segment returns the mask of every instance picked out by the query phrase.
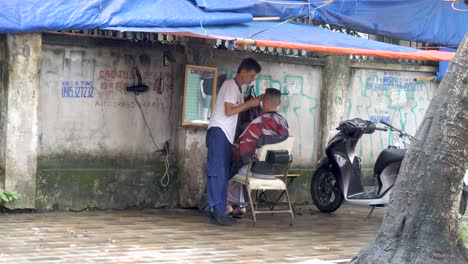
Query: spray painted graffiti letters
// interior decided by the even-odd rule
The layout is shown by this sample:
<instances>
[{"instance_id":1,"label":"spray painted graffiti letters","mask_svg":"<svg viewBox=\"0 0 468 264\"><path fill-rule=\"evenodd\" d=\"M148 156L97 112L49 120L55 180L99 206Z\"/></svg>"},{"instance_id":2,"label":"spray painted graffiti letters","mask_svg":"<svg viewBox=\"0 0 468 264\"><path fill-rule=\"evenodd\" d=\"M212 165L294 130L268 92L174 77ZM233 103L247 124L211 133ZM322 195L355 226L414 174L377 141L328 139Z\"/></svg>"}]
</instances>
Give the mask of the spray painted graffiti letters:
<instances>
[{"instance_id":1,"label":"spray painted graffiti letters","mask_svg":"<svg viewBox=\"0 0 468 264\"><path fill-rule=\"evenodd\" d=\"M118 70L112 70L109 69L105 70L101 70L99 74L99 79L107 80L120 79L128 80L132 80L135 78L132 71Z\"/></svg>"},{"instance_id":2,"label":"spray painted graffiti letters","mask_svg":"<svg viewBox=\"0 0 468 264\"><path fill-rule=\"evenodd\" d=\"M384 72L384 76L371 76L366 82L366 89L373 91L387 91L393 87L397 87L399 89L406 91L422 91L424 87L424 82L416 82L411 78L407 77L403 77L399 74L396 74L392 72Z\"/></svg>"},{"instance_id":3,"label":"spray painted graffiti letters","mask_svg":"<svg viewBox=\"0 0 468 264\"><path fill-rule=\"evenodd\" d=\"M133 109L138 107L137 103L133 100L126 99L122 99L115 101L116 100L102 99L98 99L95 104L96 107L109 107L125 109ZM152 109L162 113L166 112L166 108L167 106L161 99L157 98L152 100L147 100L140 102L141 107L144 108Z\"/></svg>"},{"instance_id":4,"label":"spray painted graffiti letters","mask_svg":"<svg viewBox=\"0 0 468 264\"><path fill-rule=\"evenodd\" d=\"M62 93L62 98L93 98L94 96L94 89L93 82L87 81L63 81L62 84L61 95Z\"/></svg>"}]
</instances>

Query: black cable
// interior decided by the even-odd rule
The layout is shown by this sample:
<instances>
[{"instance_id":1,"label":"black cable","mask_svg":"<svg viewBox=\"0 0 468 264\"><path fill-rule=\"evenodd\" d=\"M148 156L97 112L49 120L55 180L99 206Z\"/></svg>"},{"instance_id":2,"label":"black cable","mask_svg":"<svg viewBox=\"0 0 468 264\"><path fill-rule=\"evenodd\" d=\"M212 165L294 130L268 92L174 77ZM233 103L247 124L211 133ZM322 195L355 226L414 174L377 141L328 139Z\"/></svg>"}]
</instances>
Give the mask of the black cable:
<instances>
[{"instance_id":1,"label":"black cable","mask_svg":"<svg viewBox=\"0 0 468 264\"><path fill-rule=\"evenodd\" d=\"M152 133L151 129L148 124L145 117L144 112L137 98L137 94L135 92L134 97L135 95L135 100L140 110L145 124L148 129L151 138L154 145L157 150L154 152L161 152L161 149L159 149L156 143Z\"/></svg>"},{"instance_id":2,"label":"black cable","mask_svg":"<svg viewBox=\"0 0 468 264\"><path fill-rule=\"evenodd\" d=\"M169 118L168 118L170 129L170 133L169 142L172 138L172 134L173 126L171 117L172 109L173 97L175 84L174 83L174 66L172 62L171 64L171 82L172 88L171 86L170 101Z\"/></svg>"},{"instance_id":3,"label":"black cable","mask_svg":"<svg viewBox=\"0 0 468 264\"><path fill-rule=\"evenodd\" d=\"M163 176L160 181L160 182L163 187L167 187L169 184L169 169L170 165L169 156L169 150L166 143L165 145L164 143L164 150L159 149L156 143L152 133L151 129L148 124L145 117L144 112L137 98L137 94L135 92L135 100L142 114L143 119L148 129L151 138L153 143L157 150L153 153L153 155L158 152L159 152L166 156L165 159L165 168L166 168ZM164 183L164 179L168 179L165 181Z\"/></svg>"},{"instance_id":4,"label":"black cable","mask_svg":"<svg viewBox=\"0 0 468 264\"><path fill-rule=\"evenodd\" d=\"M158 152L159 152L166 156L164 161L166 169L163 176L160 181L160 182L163 187L167 187L169 184L169 175L170 177L169 170L170 166L169 155L169 148L168 144L172 138L173 127L171 118L172 112L172 102L174 90L174 66L171 62L171 72L172 88L171 86L169 113L168 120L170 128L170 137L168 141L164 145L164 149L162 150L158 147L152 133L151 129L148 124L146 120L144 112L137 98L137 93L134 94L135 98L135 102L136 102L140 110L145 124L148 129L151 138L154 145L156 149L153 153L153 155ZM163 77L161 73L158 84L157 91L161 95L164 91ZM141 76L139 73L138 68L135 68L139 83L141 86Z\"/></svg>"}]
</instances>

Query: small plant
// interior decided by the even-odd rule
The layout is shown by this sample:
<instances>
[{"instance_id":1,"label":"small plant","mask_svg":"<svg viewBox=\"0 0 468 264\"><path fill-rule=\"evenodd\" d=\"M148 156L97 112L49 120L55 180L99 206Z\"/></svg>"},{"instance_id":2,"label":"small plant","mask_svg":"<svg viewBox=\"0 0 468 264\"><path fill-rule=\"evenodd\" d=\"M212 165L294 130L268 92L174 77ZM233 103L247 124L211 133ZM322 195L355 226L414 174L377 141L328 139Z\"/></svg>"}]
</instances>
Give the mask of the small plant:
<instances>
[{"instance_id":1,"label":"small plant","mask_svg":"<svg viewBox=\"0 0 468 264\"><path fill-rule=\"evenodd\" d=\"M89 202L87 205L86 209L84 210L88 212L90 211L94 211L96 208L96 204L93 202Z\"/></svg>"},{"instance_id":2,"label":"small plant","mask_svg":"<svg viewBox=\"0 0 468 264\"><path fill-rule=\"evenodd\" d=\"M461 233L461 237L464 242L466 248L467 247L468 249L468 222L466 221L461 221L460 223Z\"/></svg>"},{"instance_id":3,"label":"small plant","mask_svg":"<svg viewBox=\"0 0 468 264\"><path fill-rule=\"evenodd\" d=\"M48 202L48 197L44 195L39 196L36 200L36 204L38 208L43 208L41 209L45 208Z\"/></svg>"},{"instance_id":4,"label":"small plant","mask_svg":"<svg viewBox=\"0 0 468 264\"><path fill-rule=\"evenodd\" d=\"M8 192L10 191L5 191L4 189L0 188L0 205L3 205L14 201L17 200L20 196L16 191Z\"/></svg>"},{"instance_id":5,"label":"small plant","mask_svg":"<svg viewBox=\"0 0 468 264\"><path fill-rule=\"evenodd\" d=\"M44 204L46 204L48 201L48 197L43 195L41 197L40 195L37 199L38 202Z\"/></svg>"}]
</instances>

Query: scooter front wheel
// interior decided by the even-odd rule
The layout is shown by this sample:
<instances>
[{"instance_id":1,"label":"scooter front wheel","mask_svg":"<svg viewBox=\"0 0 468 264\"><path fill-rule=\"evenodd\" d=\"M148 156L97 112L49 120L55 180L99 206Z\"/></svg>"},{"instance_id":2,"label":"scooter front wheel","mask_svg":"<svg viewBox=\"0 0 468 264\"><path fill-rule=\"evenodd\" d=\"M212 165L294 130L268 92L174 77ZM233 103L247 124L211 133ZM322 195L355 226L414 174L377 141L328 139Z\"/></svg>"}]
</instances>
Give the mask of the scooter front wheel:
<instances>
[{"instance_id":1,"label":"scooter front wheel","mask_svg":"<svg viewBox=\"0 0 468 264\"><path fill-rule=\"evenodd\" d=\"M327 213L331 213L335 211L340 207L343 202L344 198L338 182L334 174L330 171L330 167L327 163L319 167L316 171L312 177L311 184L311 196L314 203L317 208L322 212Z\"/></svg>"}]
</instances>

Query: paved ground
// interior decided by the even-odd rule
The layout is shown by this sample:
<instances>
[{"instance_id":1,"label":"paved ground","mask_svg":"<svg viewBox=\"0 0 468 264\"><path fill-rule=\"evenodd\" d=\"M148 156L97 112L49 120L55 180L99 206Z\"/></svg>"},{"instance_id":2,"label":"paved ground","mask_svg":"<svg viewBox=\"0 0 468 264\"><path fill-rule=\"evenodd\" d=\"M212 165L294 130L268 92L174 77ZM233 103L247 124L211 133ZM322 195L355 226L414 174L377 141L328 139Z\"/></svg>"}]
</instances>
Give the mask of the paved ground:
<instances>
[{"instance_id":1,"label":"paved ground","mask_svg":"<svg viewBox=\"0 0 468 264\"><path fill-rule=\"evenodd\" d=\"M300 262L313 263L317 260L334 261L329 263L342 263L354 256L373 239L382 219L383 209L376 209L372 218L368 221L363 221L369 211L365 208L360 208L345 206L333 214L322 214L313 209L304 207L299 208L294 227L288 227L288 215L260 215L255 228L249 218L240 220L234 227L219 227L208 223L206 216L197 211L187 210L150 210L74 212L58 212L23 214L0 214L0 263L163 263L296 263Z\"/></svg>"}]
</instances>

